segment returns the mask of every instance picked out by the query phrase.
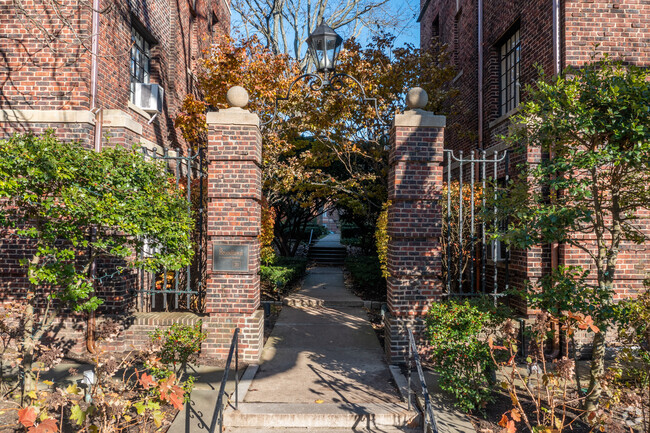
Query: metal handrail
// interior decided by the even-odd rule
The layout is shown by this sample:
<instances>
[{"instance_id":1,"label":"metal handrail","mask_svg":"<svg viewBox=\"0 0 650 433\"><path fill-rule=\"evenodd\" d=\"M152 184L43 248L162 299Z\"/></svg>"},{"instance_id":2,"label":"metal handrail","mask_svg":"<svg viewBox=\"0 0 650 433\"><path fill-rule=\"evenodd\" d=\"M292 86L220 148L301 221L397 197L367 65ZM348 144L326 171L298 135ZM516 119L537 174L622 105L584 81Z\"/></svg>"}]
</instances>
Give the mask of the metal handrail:
<instances>
[{"instance_id":1,"label":"metal handrail","mask_svg":"<svg viewBox=\"0 0 650 433\"><path fill-rule=\"evenodd\" d=\"M235 405L235 409L238 409L238 386L239 388L238 363L239 356L238 349L238 342L239 328L235 328L233 335L227 360L220 388L209 431L211 433L221 433L223 430L223 397L225 394L225 389L230 370L233 354L235 355ZM215 430L218 423L219 430Z\"/></svg>"},{"instance_id":2,"label":"metal handrail","mask_svg":"<svg viewBox=\"0 0 650 433\"><path fill-rule=\"evenodd\" d=\"M438 429L436 420L426 384L420 360L412 330L405 328L409 339L407 368L408 376L408 408L410 411L413 391L411 385L411 363L413 360L416 366L422 390L424 401L424 418L423 429L424 433L427 433L427 428L430 424L432 433L438 433Z\"/></svg>"},{"instance_id":3,"label":"metal handrail","mask_svg":"<svg viewBox=\"0 0 650 433\"><path fill-rule=\"evenodd\" d=\"M311 229L310 234L309 240L308 247L311 246L313 235L313 231L315 230Z\"/></svg>"}]
</instances>

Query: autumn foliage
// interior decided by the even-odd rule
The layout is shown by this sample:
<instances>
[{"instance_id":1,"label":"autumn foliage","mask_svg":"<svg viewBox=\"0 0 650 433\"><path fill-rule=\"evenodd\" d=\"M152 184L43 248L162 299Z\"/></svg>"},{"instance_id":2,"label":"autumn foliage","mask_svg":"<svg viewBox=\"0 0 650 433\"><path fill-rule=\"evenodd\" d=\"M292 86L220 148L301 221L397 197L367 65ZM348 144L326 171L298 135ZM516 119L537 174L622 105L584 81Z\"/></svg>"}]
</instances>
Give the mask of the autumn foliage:
<instances>
[{"instance_id":1,"label":"autumn foliage","mask_svg":"<svg viewBox=\"0 0 650 433\"><path fill-rule=\"evenodd\" d=\"M196 146L203 146L205 139L205 111L226 108L226 92L234 85L244 86L250 96L249 110L258 114L263 124L263 189L268 205L275 210L274 243L281 255L295 255L298 242L294 241L308 223L321 213L335 206L367 224L371 234L382 205L386 200L387 161L386 136L393 114L404 108L403 96L410 87L421 86L429 92L429 109L438 113L445 111L444 101L455 92L447 85L454 74L453 69L434 66L444 64L444 48L423 52L411 46L395 47L393 36L377 36L365 50L355 40L347 41L339 57L337 71L353 75L359 83L346 77L323 88L317 79L305 79L294 81L301 73L297 62L285 55L273 53L256 39L235 40L224 36L207 50L196 72L200 97L188 94L181 114L175 119L185 138ZM377 110L372 102L362 101L363 94L377 100Z\"/></svg>"}]
</instances>

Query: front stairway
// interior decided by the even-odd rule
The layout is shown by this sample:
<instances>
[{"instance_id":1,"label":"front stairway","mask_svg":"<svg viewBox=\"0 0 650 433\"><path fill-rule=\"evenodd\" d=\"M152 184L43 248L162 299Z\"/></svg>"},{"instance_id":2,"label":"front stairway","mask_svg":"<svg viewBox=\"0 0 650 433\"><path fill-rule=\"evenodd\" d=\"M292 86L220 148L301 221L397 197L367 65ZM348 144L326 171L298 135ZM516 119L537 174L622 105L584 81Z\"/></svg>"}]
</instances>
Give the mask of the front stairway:
<instances>
[{"instance_id":1,"label":"front stairway","mask_svg":"<svg viewBox=\"0 0 650 433\"><path fill-rule=\"evenodd\" d=\"M361 305L361 300L346 290L341 269L333 267L313 267L309 272L300 290L289 297L265 346L259 368L249 367L241 386L241 399L237 411L230 404L224 414L225 431L232 433L266 432L277 433L409 432L416 431L419 421L419 414L413 410L409 411L394 383L382 349Z\"/></svg>"},{"instance_id":2,"label":"front stairway","mask_svg":"<svg viewBox=\"0 0 650 433\"><path fill-rule=\"evenodd\" d=\"M347 252L346 247L340 244L340 234L330 234L318 240L314 244L309 247L309 257L317 266L340 266L344 265Z\"/></svg>"}]
</instances>

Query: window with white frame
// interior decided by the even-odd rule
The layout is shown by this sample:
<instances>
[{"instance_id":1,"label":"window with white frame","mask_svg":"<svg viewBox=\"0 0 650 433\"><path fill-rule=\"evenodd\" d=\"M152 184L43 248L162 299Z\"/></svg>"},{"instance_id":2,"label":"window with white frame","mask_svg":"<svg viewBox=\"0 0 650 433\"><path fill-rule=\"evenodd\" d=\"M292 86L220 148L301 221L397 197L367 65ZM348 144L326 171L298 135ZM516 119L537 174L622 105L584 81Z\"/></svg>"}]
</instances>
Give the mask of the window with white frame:
<instances>
[{"instance_id":1,"label":"window with white frame","mask_svg":"<svg viewBox=\"0 0 650 433\"><path fill-rule=\"evenodd\" d=\"M135 102L135 83L149 83L150 75L151 49L151 45L149 42L136 28L132 27L132 38L130 70L131 74L131 102Z\"/></svg>"},{"instance_id":2,"label":"window with white frame","mask_svg":"<svg viewBox=\"0 0 650 433\"><path fill-rule=\"evenodd\" d=\"M500 115L504 115L518 106L520 102L520 84L519 80L520 74L520 32L518 27L507 38L503 44L499 46L500 68Z\"/></svg>"}]
</instances>

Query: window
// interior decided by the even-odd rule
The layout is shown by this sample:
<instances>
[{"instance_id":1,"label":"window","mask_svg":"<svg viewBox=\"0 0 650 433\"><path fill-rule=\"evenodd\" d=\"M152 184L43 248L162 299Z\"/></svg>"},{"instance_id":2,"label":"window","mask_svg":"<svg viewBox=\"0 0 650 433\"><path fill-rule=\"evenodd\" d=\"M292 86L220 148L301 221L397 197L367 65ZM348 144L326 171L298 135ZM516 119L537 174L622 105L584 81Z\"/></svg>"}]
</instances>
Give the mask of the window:
<instances>
[{"instance_id":1,"label":"window","mask_svg":"<svg viewBox=\"0 0 650 433\"><path fill-rule=\"evenodd\" d=\"M130 65L131 77L131 102L135 102L135 83L149 83L150 73L151 46L149 42L139 31L132 27L131 67Z\"/></svg>"},{"instance_id":2,"label":"window","mask_svg":"<svg viewBox=\"0 0 650 433\"><path fill-rule=\"evenodd\" d=\"M500 115L504 115L518 106L520 102L520 85L519 81L520 71L520 32L518 27L505 41L500 47Z\"/></svg>"},{"instance_id":3,"label":"window","mask_svg":"<svg viewBox=\"0 0 650 433\"><path fill-rule=\"evenodd\" d=\"M437 38L440 36L440 32L439 15L436 15L436 16L432 23L431 30L431 38Z\"/></svg>"}]
</instances>

